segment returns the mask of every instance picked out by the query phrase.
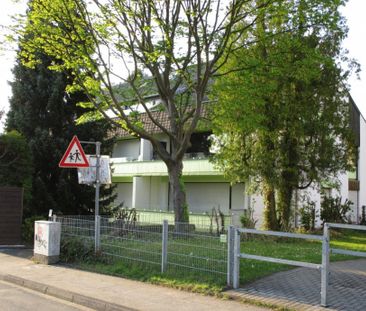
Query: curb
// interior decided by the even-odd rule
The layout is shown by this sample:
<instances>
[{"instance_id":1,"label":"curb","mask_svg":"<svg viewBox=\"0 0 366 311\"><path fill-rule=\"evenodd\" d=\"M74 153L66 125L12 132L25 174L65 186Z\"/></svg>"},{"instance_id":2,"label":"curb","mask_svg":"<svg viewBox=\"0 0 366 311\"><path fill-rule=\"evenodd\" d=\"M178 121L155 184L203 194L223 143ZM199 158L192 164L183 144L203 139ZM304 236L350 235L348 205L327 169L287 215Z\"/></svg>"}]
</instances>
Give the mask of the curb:
<instances>
[{"instance_id":1,"label":"curb","mask_svg":"<svg viewBox=\"0 0 366 311\"><path fill-rule=\"evenodd\" d=\"M0 249L24 249L27 247L24 245L21 244L17 245L0 245Z\"/></svg>"},{"instance_id":2,"label":"curb","mask_svg":"<svg viewBox=\"0 0 366 311\"><path fill-rule=\"evenodd\" d=\"M266 307L275 310L298 311L321 311L325 310L332 311L337 311L331 307L323 307L319 305L314 305L308 304L301 302L294 301L271 295L266 296L253 294L254 293L241 292L240 291L233 293L226 293L227 297L235 301Z\"/></svg>"},{"instance_id":3,"label":"curb","mask_svg":"<svg viewBox=\"0 0 366 311\"><path fill-rule=\"evenodd\" d=\"M102 311L137 311L139 310L128 307L112 303L102 300L90 297L80 294L52 286L47 285L37 282L11 275L4 275L0 274L0 280L20 286L54 297L87 307L95 310Z\"/></svg>"}]
</instances>

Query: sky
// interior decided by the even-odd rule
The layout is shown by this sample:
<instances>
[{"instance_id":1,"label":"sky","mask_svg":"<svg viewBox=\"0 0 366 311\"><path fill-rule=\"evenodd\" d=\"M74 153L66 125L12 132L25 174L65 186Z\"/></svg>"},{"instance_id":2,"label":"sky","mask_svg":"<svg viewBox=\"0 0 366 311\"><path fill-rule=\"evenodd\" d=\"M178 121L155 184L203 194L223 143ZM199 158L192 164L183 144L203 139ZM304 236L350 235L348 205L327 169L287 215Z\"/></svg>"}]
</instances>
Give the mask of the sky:
<instances>
[{"instance_id":1,"label":"sky","mask_svg":"<svg viewBox=\"0 0 366 311\"><path fill-rule=\"evenodd\" d=\"M361 66L360 80L355 76L351 77L348 82L350 86L350 93L365 118L366 114L366 42L365 38L366 20L365 16L366 8L366 0L349 0L346 6L341 10L347 19L347 23L349 28L348 38L344 42L344 46L349 52L350 57L356 59ZM11 89L8 82L13 80L13 76L10 70L14 67L15 61L15 52L10 50L0 53L0 109L7 111L9 107L9 99L11 96ZM0 25L9 25L11 21L10 15L25 12L25 1L20 1L16 3L12 0L1 0L0 21ZM2 39L3 29L0 28L0 39ZM2 130L3 124L0 124L0 133Z\"/></svg>"}]
</instances>

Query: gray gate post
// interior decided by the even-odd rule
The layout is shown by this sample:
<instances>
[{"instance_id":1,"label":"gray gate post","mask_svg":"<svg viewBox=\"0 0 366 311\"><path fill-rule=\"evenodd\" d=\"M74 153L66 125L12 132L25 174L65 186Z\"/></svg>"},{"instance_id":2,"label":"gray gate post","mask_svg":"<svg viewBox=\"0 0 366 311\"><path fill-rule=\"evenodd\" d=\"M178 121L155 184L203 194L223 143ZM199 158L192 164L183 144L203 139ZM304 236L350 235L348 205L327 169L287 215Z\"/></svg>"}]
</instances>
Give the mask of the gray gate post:
<instances>
[{"instance_id":1,"label":"gray gate post","mask_svg":"<svg viewBox=\"0 0 366 311\"><path fill-rule=\"evenodd\" d=\"M239 287L239 283L240 265L240 232L236 229L234 229L234 245L233 272L233 288L236 289Z\"/></svg>"},{"instance_id":2,"label":"gray gate post","mask_svg":"<svg viewBox=\"0 0 366 311\"><path fill-rule=\"evenodd\" d=\"M322 258L321 279L321 306L326 307L327 305L328 281L329 283L329 262L330 248L329 244L330 240L329 227L327 223L324 223L323 233L322 252Z\"/></svg>"},{"instance_id":3,"label":"gray gate post","mask_svg":"<svg viewBox=\"0 0 366 311\"><path fill-rule=\"evenodd\" d=\"M100 187L100 159L101 155L100 152L101 148L101 144L100 142L96 142L96 172L95 193L95 253L96 253L101 250L100 249L100 224L99 207Z\"/></svg>"},{"instance_id":4,"label":"gray gate post","mask_svg":"<svg viewBox=\"0 0 366 311\"><path fill-rule=\"evenodd\" d=\"M95 253L98 253L100 250L100 224L101 218L98 214L96 217L95 215Z\"/></svg>"},{"instance_id":5,"label":"gray gate post","mask_svg":"<svg viewBox=\"0 0 366 311\"><path fill-rule=\"evenodd\" d=\"M167 267L167 259L168 241L168 220L164 220L163 222L162 235L162 249L161 268L161 272L163 273L166 271Z\"/></svg>"},{"instance_id":6,"label":"gray gate post","mask_svg":"<svg viewBox=\"0 0 366 311\"><path fill-rule=\"evenodd\" d=\"M235 230L234 226L230 225L228 229L227 246L227 286L232 287L233 285L233 275L234 255L234 238Z\"/></svg>"}]
</instances>

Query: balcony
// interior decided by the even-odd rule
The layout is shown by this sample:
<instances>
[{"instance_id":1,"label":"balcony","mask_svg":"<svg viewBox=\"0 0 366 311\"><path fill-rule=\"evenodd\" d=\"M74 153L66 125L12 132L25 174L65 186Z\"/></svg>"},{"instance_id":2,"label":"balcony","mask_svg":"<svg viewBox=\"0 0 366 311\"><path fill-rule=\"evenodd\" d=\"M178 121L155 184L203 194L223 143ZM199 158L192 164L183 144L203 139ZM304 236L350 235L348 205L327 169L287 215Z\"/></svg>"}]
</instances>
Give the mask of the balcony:
<instances>
[{"instance_id":1,"label":"balcony","mask_svg":"<svg viewBox=\"0 0 366 311\"><path fill-rule=\"evenodd\" d=\"M124 158L112 158L111 161L113 173L112 172L113 177L122 177L145 176L168 176L167 168L164 162L159 160L151 161L128 161ZM201 159L187 159L183 160L183 176L208 176L213 175L215 176L222 175L222 173L213 167L212 163L210 163L208 159Z\"/></svg>"}]
</instances>

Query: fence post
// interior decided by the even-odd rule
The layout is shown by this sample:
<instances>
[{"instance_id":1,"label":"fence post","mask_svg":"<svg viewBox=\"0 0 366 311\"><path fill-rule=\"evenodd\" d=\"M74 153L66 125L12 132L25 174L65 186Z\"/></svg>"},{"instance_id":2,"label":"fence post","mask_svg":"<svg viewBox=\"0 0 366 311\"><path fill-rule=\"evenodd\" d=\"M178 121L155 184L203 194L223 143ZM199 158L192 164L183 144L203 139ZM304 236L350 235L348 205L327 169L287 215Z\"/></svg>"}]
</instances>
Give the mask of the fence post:
<instances>
[{"instance_id":1,"label":"fence post","mask_svg":"<svg viewBox=\"0 0 366 311\"><path fill-rule=\"evenodd\" d=\"M240 276L240 232L236 229L234 229L234 245L233 264L233 288L236 289L239 287L239 283L240 279L239 274Z\"/></svg>"},{"instance_id":2,"label":"fence post","mask_svg":"<svg viewBox=\"0 0 366 311\"><path fill-rule=\"evenodd\" d=\"M162 250L161 267L161 271L163 274L166 270L167 266L167 260L168 242L168 220L163 220L162 237Z\"/></svg>"},{"instance_id":3,"label":"fence post","mask_svg":"<svg viewBox=\"0 0 366 311\"><path fill-rule=\"evenodd\" d=\"M232 287L233 285L233 274L234 254L234 238L235 230L234 226L230 225L228 229L227 246L227 286Z\"/></svg>"},{"instance_id":4,"label":"fence post","mask_svg":"<svg viewBox=\"0 0 366 311\"><path fill-rule=\"evenodd\" d=\"M48 220L51 221L52 220L53 210L51 209L49 209Z\"/></svg>"},{"instance_id":5,"label":"fence post","mask_svg":"<svg viewBox=\"0 0 366 311\"><path fill-rule=\"evenodd\" d=\"M321 279L321 306L326 307L327 305L328 281L329 283L329 259L330 249L329 244L330 240L329 227L327 223L324 223L323 233L322 252L322 258Z\"/></svg>"},{"instance_id":6,"label":"fence post","mask_svg":"<svg viewBox=\"0 0 366 311\"><path fill-rule=\"evenodd\" d=\"M99 252L100 250L100 216L98 215L96 216L95 217L95 253Z\"/></svg>"}]
</instances>

